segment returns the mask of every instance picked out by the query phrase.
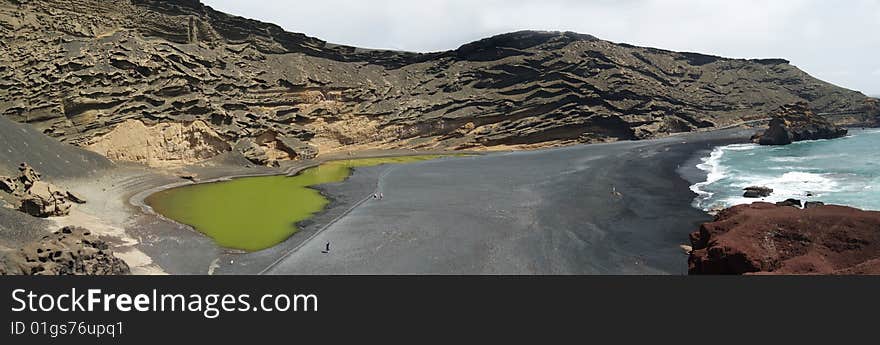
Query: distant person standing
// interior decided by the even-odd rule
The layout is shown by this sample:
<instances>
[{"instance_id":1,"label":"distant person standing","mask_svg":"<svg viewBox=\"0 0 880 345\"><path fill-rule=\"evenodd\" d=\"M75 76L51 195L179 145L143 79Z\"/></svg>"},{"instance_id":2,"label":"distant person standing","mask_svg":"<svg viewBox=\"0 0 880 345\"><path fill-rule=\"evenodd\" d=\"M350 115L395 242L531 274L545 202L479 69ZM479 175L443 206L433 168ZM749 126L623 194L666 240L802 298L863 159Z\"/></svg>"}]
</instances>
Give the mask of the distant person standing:
<instances>
[{"instance_id":1,"label":"distant person standing","mask_svg":"<svg viewBox=\"0 0 880 345\"><path fill-rule=\"evenodd\" d=\"M623 198L623 197L622 193L618 192L615 186L612 186L611 196L613 200L619 200Z\"/></svg>"}]
</instances>

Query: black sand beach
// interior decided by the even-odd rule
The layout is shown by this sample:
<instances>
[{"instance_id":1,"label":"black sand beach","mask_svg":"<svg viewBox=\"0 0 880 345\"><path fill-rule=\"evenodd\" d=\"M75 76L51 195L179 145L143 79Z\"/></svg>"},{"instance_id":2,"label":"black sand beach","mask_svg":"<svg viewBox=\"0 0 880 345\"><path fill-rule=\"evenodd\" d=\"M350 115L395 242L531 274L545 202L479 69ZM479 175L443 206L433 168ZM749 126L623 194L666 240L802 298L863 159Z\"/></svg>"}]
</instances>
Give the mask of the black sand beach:
<instances>
[{"instance_id":1,"label":"black sand beach","mask_svg":"<svg viewBox=\"0 0 880 345\"><path fill-rule=\"evenodd\" d=\"M241 159L222 156L199 166L187 167L180 171L157 172L134 165L108 163L95 155L76 149L77 161L59 161L39 153L61 144L14 126L3 126L19 132L8 133L12 144L30 146L39 159L32 162L56 183L85 196L91 202L77 207L71 216L46 220L32 220L16 211L0 208L0 227L20 231L4 231L0 249L38 238L44 232L27 230L76 225L88 227L112 244L116 253L130 264L135 274L607 274L684 274L687 260L679 245L686 242L688 233L709 217L690 205L694 196L688 186L705 177L694 166L712 147L746 139L753 131L736 129L683 135L654 140L589 145L525 152L502 152L409 164L358 168L347 181L318 187L332 202L325 211L300 225L302 230L278 246L250 254L219 247L209 238L185 226L143 211L136 202L162 186L191 183L178 177L182 173L194 173L202 181L231 176L293 172L317 162L301 162L278 169L247 167ZM362 201L377 189L377 182L385 199ZM332 246L329 254L321 253L328 241ZM27 157L7 157L10 164ZM414 154L408 151L384 153L393 155ZM27 152L28 147L16 147L15 152Z\"/></svg>"},{"instance_id":2,"label":"black sand beach","mask_svg":"<svg viewBox=\"0 0 880 345\"><path fill-rule=\"evenodd\" d=\"M92 154L76 149L77 161L59 161L47 156L32 163L57 183L85 196L91 203L79 206L70 217L31 221L14 210L2 209L1 227L22 231L4 231L0 249L37 238L42 232L27 229L72 225L86 226L101 234L133 268L136 274L420 274L684 274L686 261L679 244L685 244L688 233L709 216L690 206L694 196L687 187L704 176L695 167L698 157L714 146L746 139L753 131L736 129L677 136L655 140L588 145L526 152L504 152L402 165L389 165L357 169L347 181L318 187L332 202L325 211L300 225L302 230L278 246L255 253L242 253L219 247L212 240L186 226L174 223L129 204L158 187L188 182L172 173L156 173L138 166L113 165ZM303 162L280 169L247 168L237 159L220 157L207 164L185 168L203 181L228 176L295 171L316 162ZM12 151L38 154L60 144L24 129L6 135L15 145L32 145ZM377 181L385 199L361 201L377 189ZM328 241L332 246L329 254L321 253ZM7 157L13 163L26 157Z\"/></svg>"},{"instance_id":3,"label":"black sand beach","mask_svg":"<svg viewBox=\"0 0 880 345\"><path fill-rule=\"evenodd\" d=\"M711 217L690 206L694 196L688 187L702 176L691 164L713 146L744 141L752 131L730 130L678 136L655 140L579 146L529 152L495 153L482 156L446 159L413 164L358 169L347 182L321 187L334 202L328 210L304 225L304 230L275 248L255 253L226 255L216 262L216 274L383 274L686 274L686 256L679 245L686 243L688 233ZM374 191L377 184L385 199L365 201L340 218L351 206ZM330 253L322 253L328 241L331 245Z\"/></svg>"}]
</instances>

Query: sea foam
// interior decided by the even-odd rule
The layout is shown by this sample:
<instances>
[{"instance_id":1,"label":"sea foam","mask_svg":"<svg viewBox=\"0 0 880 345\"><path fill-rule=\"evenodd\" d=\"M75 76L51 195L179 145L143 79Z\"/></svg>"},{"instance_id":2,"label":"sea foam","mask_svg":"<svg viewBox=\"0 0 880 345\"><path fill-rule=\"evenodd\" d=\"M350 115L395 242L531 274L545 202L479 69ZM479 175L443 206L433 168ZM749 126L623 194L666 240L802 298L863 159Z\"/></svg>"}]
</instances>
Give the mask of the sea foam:
<instances>
[{"instance_id":1,"label":"sea foam","mask_svg":"<svg viewBox=\"0 0 880 345\"><path fill-rule=\"evenodd\" d=\"M706 179L689 187L697 195L693 203L695 207L706 210L717 207L726 207L758 201L776 202L791 198L806 201L819 201L876 210L880 209L880 165L876 157L876 148L880 143L880 130L854 130L849 139L807 141L785 146L761 146L753 144L740 144L717 147L696 166L706 173ZM743 198L743 188L750 186L764 186L774 189L774 193L769 197L762 199Z\"/></svg>"}]
</instances>

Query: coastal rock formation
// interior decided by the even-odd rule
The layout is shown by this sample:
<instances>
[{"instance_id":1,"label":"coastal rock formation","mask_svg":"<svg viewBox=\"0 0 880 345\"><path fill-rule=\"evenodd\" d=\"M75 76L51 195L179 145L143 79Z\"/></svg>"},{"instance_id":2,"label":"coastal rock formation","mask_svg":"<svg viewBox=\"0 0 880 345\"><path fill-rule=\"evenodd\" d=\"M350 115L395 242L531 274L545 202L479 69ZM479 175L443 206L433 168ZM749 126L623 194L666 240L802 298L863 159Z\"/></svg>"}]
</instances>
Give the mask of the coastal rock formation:
<instances>
[{"instance_id":1,"label":"coastal rock formation","mask_svg":"<svg viewBox=\"0 0 880 345\"><path fill-rule=\"evenodd\" d=\"M809 208L820 207L826 205L822 202L818 202L814 201L812 202L807 202L804 204L804 208Z\"/></svg>"},{"instance_id":2,"label":"coastal rock formation","mask_svg":"<svg viewBox=\"0 0 880 345\"><path fill-rule=\"evenodd\" d=\"M304 159L318 153L377 148L439 149L533 147L647 138L735 124L790 103L802 101L821 112L861 110L866 96L815 79L781 59L743 60L612 43L592 36L567 32L514 32L470 43L455 50L428 54L363 49L332 44L300 34L287 32L278 26L224 14L193 0L129 0L115 1L78 0L4 1L0 2L0 116L30 124L46 134L66 142L89 147L120 160L133 160L153 164L199 160L249 139L262 149L243 143L252 157L269 165L279 159ZM114 135L137 126L132 121L140 121L147 130L142 140L152 143L147 152L112 145ZM257 137L271 131L287 149L258 143ZM163 145L156 125L172 126L172 145ZM186 129L199 121L212 131ZM188 155L194 145L198 154Z\"/></svg>"},{"instance_id":3,"label":"coastal rock formation","mask_svg":"<svg viewBox=\"0 0 880 345\"><path fill-rule=\"evenodd\" d=\"M37 241L27 244L18 251L8 254L0 263L0 275L113 275L130 274L130 268L124 261L114 256L106 242L100 240L88 230L76 227L66 227Z\"/></svg>"},{"instance_id":4,"label":"coastal rock formation","mask_svg":"<svg viewBox=\"0 0 880 345\"><path fill-rule=\"evenodd\" d=\"M803 204L801 200L793 199L787 199L787 200L775 203L777 204L775 205L782 206L795 207L799 208L803 207Z\"/></svg>"},{"instance_id":5,"label":"coastal rock formation","mask_svg":"<svg viewBox=\"0 0 880 345\"><path fill-rule=\"evenodd\" d=\"M797 141L840 138L847 135L848 131L844 128L837 126L817 115L811 110L808 103L804 102L799 102L781 107L779 111L773 115L767 130L756 138L757 142L761 145L786 145Z\"/></svg>"},{"instance_id":6,"label":"coastal rock formation","mask_svg":"<svg viewBox=\"0 0 880 345\"><path fill-rule=\"evenodd\" d=\"M740 205L725 210L717 214L713 222L703 224L698 231L689 236L693 250L689 257L689 274L880 274L880 212L864 211L848 207L813 204L804 209L759 202L749 205Z\"/></svg>"},{"instance_id":7,"label":"coastal rock formation","mask_svg":"<svg viewBox=\"0 0 880 345\"><path fill-rule=\"evenodd\" d=\"M873 127L880 127L880 99L876 95L868 98L865 102L864 108L868 116L866 125Z\"/></svg>"},{"instance_id":8,"label":"coastal rock formation","mask_svg":"<svg viewBox=\"0 0 880 345\"><path fill-rule=\"evenodd\" d=\"M744 189L743 197L750 198L763 198L768 197L772 194L774 190L770 188L766 187L758 186L752 186Z\"/></svg>"}]
</instances>

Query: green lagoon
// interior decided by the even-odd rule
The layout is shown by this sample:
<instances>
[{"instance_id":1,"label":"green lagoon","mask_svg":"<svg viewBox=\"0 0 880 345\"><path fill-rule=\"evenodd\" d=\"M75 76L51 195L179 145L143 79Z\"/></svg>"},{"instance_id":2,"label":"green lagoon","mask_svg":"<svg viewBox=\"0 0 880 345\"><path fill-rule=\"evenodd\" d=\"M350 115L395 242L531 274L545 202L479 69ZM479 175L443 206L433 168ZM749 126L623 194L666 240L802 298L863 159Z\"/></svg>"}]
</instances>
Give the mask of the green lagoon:
<instances>
[{"instance_id":1,"label":"green lagoon","mask_svg":"<svg viewBox=\"0 0 880 345\"><path fill-rule=\"evenodd\" d=\"M150 196L144 201L158 213L168 218L190 226L212 238L221 246L248 251L257 251L271 247L285 240L298 231L296 224L323 210L330 202L316 190L309 187L327 183L342 182L349 176L353 168L384 164L416 162L444 157L440 155L423 155L382 158L374 158L334 161L304 170L295 176L272 176L239 178L228 181L192 185L161 191Z\"/></svg>"}]
</instances>

